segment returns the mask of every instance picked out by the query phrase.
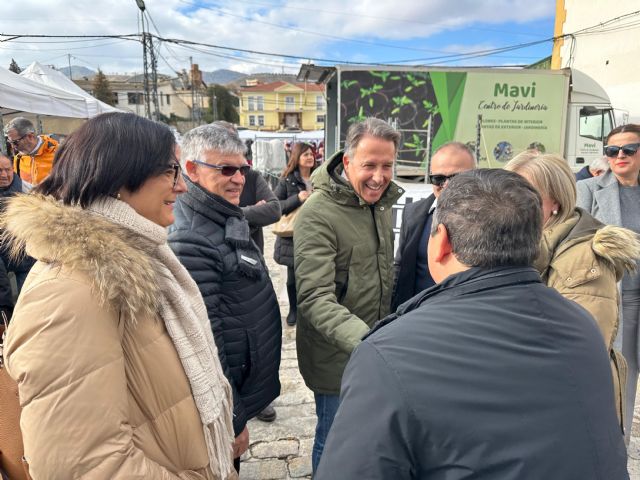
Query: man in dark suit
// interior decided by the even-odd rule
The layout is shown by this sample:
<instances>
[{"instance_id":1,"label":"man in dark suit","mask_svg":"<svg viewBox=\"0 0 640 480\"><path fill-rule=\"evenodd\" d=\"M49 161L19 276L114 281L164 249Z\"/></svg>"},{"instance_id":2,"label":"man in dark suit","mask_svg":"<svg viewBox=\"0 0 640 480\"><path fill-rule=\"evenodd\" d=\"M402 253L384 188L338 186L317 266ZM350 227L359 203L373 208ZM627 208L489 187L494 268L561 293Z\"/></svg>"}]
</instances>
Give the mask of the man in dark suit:
<instances>
[{"instance_id":1,"label":"man in dark suit","mask_svg":"<svg viewBox=\"0 0 640 480\"><path fill-rule=\"evenodd\" d=\"M429 176L430 182L433 186L433 194L425 199L406 205L403 211L401 228L398 247L394 262L395 270L395 279L392 306L392 312L401 304L435 283L429 272L427 258L427 249L433 214L437 205L437 199L450 178L459 173L477 168L473 152L465 144L458 142L449 142L439 147L434 153L431 160L431 172Z\"/></svg>"}]
</instances>

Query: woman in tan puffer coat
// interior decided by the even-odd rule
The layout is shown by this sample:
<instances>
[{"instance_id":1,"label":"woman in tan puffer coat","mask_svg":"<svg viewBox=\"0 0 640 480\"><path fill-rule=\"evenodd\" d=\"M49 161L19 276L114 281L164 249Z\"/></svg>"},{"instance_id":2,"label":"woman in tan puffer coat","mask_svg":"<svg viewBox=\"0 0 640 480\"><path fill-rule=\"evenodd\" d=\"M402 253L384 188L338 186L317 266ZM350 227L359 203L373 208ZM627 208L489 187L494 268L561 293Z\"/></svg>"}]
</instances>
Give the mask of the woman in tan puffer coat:
<instances>
[{"instance_id":1,"label":"woman in tan puffer coat","mask_svg":"<svg viewBox=\"0 0 640 480\"><path fill-rule=\"evenodd\" d=\"M542 197L544 218L544 230L540 247L540 254L534 265L547 285L555 289L565 297L581 305L593 316L603 336L604 343L610 354L613 378L615 407L622 426L624 396L622 391L626 378L626 363L621 354L612 348L619 324L619 295L617 283L626 271L635 269L636 261L640 256L640 242L634 232L623 228L603 225L584 210L576 207L576 194L575 177L564 159L555 155L524 152L508 162L505 168L523 176L536 188Z\"/></svg>"},{"instance_id":2,"label":"woman in tan puffer coat","mask_svg":"<svg viewBox=\"0 0 640 480\"><path fill-rule=\"evenodd\" d=\"M22 410L21 425L26 456L33 479L181 479L204 480L237 478L232 463L231 390L221 370L207 315L198 288L166 244L166 227L173 222L173 202L186 188L176 156L173 134L165 127L132 114L112 113L95 117L70 136L59 150L53 172L37 189L37 194L17 196L9 202L2 225L17 250L24 249L37 260L22 289L8 332L5 351L7 371L18 383Z\"/></svg>"}]
</instances>

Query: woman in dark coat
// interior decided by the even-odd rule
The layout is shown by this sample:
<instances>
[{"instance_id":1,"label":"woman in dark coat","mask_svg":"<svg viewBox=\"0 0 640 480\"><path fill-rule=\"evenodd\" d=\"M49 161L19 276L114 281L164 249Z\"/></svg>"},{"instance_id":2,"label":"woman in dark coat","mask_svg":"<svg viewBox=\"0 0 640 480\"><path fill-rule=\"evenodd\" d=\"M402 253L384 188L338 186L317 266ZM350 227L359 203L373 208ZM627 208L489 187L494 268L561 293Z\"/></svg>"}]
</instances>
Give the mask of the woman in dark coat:
<instances>
[{"instance_id":1,"label":"woman in dark coat","mask_svg":"<svg viewBox=\"0 0 640 480\"><path fill-rule=\"evenodd\" d=\"M297 143L292 147L289 161L274 191L275 195L279 199L283 216L302 206L311 193L312 189L310 177L316 165L315 159L311 145L304 143ZM286 321L289 326L295 325L297 308L293 254L293 237L278 237L275 244L274 259L278 264L287 266L287 290L290 308Z\"/></svg>"}]
</instances>

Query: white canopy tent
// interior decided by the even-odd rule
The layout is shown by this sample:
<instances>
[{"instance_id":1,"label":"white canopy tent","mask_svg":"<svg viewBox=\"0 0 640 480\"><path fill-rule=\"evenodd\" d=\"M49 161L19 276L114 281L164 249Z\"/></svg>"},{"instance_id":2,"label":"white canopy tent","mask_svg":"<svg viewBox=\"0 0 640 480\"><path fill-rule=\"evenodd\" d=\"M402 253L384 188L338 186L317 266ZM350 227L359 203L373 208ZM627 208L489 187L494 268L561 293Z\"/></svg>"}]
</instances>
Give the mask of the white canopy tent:
<instances>
[{"instance_id":1,"label":"white canopy tent","mask_svg":"<svg viewBox=\"0 0 640 480\"><path fill-rule=\"evenodd\" d=\"M279 132L261 131L246 129L238 132L241 139L245 140L249 139L253 140L266 139L266 140L277 139L297 141L310 141L312 140L319 141L324 139L324 130L293 132Z\"/></svg>"},{"instance_id":2,"label":"white canopy tent","mask_svg":"<svg viewBox=\"0 0 640 480\"><path fill-rule=\"evenodd\" d=\"M86 118L90 117L87 101L85 97L43 84L21 76L0 67L0 113L28 112L38 114L77 118Z\"/></svg>"},{"instance_id":3,"label":"white canopy tent","mask_svg":"<svg viewBox=\"0 0 640 480\"><path fill-rule=\"evenodd\" d=\"M88 117L92 117L98 114L108 112L119 111L119 110L97 99L86 92L63 74L47 66L43 66L36 61L19 74L22 77L56 89L86 98L87 110Z\"/></svg>"}]
</instances>

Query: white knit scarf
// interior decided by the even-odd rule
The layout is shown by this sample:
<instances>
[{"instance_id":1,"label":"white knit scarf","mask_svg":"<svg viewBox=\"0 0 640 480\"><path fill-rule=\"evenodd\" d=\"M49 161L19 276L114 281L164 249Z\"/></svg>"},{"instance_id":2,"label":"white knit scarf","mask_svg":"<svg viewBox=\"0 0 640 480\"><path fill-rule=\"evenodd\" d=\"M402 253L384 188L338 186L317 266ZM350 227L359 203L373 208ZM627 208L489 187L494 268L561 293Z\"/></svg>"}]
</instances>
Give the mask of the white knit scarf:
<instances>
[{"instance_id":1,"label":"white knit scarf","mask_svg":"<svg viewBox=\"0 0 640 480\"><path fill-rule=\"evenodd\" d=\"M167 233L165 229L141 216L126 203L112 198L108 198L91 204L88 210L135 232L155 247L151 253L155 265L160 295L159 302L159 313L173 342L191 387L192 393L202 422L210 460L210 467L216 478L225 479L236 476L232 461L232 443L234 438L232 420L233 401L231 388L223 373L205 305L197 285L166 243Z\"/></svg>"}]
</instances>

